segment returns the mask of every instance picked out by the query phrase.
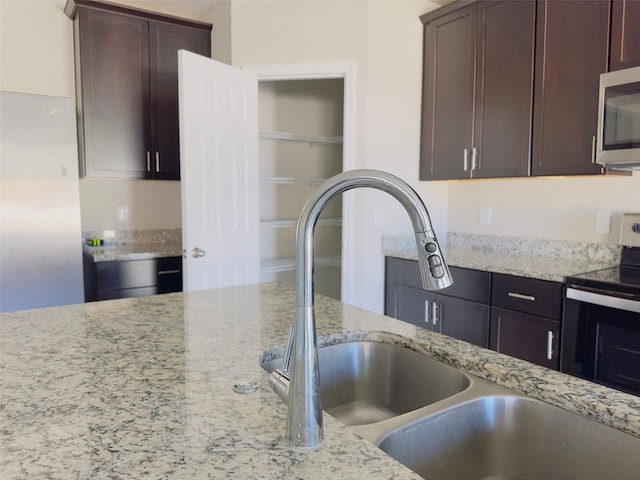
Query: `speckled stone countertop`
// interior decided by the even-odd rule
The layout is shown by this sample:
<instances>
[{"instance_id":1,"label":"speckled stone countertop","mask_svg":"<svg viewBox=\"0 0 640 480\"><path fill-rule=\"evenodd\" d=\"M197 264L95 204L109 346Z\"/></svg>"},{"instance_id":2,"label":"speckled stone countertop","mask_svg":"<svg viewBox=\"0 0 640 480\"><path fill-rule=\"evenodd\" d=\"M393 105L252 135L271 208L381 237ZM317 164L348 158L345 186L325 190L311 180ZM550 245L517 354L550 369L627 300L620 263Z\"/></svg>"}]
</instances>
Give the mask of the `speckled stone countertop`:
<instances>
[{"instance_id":1,"label":"speckled stone countertop","mask_svg":"<svg viewBox=\"0 0 640 480\"><path fill-rule=\"evenodd\" d=\"M284 443L286 407L268 387L267 375L257 363L265 351L284 344L295 313L295 290L282 284L273 283L187 293L178 293L0 314L0 433L1 437L0 467L3 479L236 479L416 479L420 478L331 417L325 414L325 444L317 451L291 449ZM467 371L640 437L640 398L602 387L317 295L316 314L320 345L364 339L402 344ZM241 381L259 381L259 390L249 395L236 394L231 387Z\"/></svg>"},{"instance_id":2,"label":"speckled stone countertop","mask_svg":"<svg viewBox=\"0 0 640 480\"><path fill-rule=\"evenodd\" d=\"M563 282L566 276L607 268L619 264L620 247L615 245L549 240L450 233L438 239L443 243L443 249L446 261L449 265L466 268L559 282ZM417 260L415 241L412 235L383 236L382 252L386 256Z\"/></svg>"},{"instance_id":3,"label":"speckled stone countertop","mask_svg":"<svg viewBox=\"0 0 640 480\"><path fill-rule=\"evenodd\" d=\"M164 229L162 230L132 230L110 231L83 231L83 238L84 251L90 255L95 262L100 262L134 260L142 260L165 257L182 256L181 235L181 229ZM104 240L104 246L96 247L88 246L85 241L90 238L96 238Z\"/></svg>"},{"instance_id":4,"label":"speckled stone countertop","mask_svg":"<svg viewBox=\"0 0 640 480\"><path fill-rule=\"evenodd\" d=\"M180 243L152 243L148 244L139 243L130 245L118 245L102 247L96 247L84 246L84 250L92 256L95 262L119 261L130 260L141 260L166 257L178 256L182 256L182 248Z\"/></svg>"}]
</instances>

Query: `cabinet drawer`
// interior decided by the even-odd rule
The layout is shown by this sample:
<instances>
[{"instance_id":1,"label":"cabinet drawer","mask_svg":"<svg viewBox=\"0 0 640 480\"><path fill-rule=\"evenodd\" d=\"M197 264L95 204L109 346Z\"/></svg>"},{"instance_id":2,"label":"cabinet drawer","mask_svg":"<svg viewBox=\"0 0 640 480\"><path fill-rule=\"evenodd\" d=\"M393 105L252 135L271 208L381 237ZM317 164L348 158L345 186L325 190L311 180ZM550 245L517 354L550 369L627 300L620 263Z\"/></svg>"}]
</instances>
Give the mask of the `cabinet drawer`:
<instances>
[{"instance_id":1,"label":"cabinet drawer","mask_svg":"<svg viewBox=\"0 0 640 480\"><path fill-rule=\"evenodd\" d=\"M491 274L488 272L449 266L453 281L453 285L436 293L445 295L474 301L482 303L489 304L491 296ZM414 260L400 259L399 258L387 257L387 281L392 283L409 286L414 288L423 289L419 269L418 262Z\"/></svg>"},{"instance_id":2,"label":"cabinet drawer","mask_svg":"<svg viewBox=\"0 0 640 480\"><path fill-rule=\"evenodd\" d=\"M129 261L118 261L100 262L96 264L97 274L97 290L122 289L153 286L156 285L156 273L154 260L131 260Z\"/></svg>"},{"instance_id":3,"label":"cabinet drawer","mask_svg":"<svg viewBox=\"0 0 640 480\"><path fill-rule=\"evenodd\" d=\"M492 306L497 306L517 311L559 320L561 316L562 298L562 283L502 274L493 274L493 287L491 301Z\"/></svg>"},{"instance_id":4,"label":"cabinet drawer","mask_svg":"<svg viewBox=\"0 0 640 480\"><path fill-rule=\"evenodd\" d=\"M156 287L139 287L141 288L118 289L104 290L98 292L96 300L107 300L125 298L130 298L147 296L152 295L158 293Z\"/></svg>"}]
</instances>

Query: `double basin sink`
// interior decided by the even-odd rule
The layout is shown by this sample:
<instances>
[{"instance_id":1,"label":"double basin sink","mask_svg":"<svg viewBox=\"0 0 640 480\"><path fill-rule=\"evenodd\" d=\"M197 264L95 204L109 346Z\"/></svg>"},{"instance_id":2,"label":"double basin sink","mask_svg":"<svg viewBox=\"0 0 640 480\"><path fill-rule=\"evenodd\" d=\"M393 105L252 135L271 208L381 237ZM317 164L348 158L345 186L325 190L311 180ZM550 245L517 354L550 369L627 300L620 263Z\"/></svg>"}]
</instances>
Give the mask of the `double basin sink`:
<instances>
[{"instance_id":1,"label":"double basin sink","mask_svg":"<svg viewBox=\"0 0 640 480\"><path fill-rule=\"evenodd\" d=\"M356 341L319 348L319 362L321 397L324 410L385 452L426 479L441 480L583 480L610 478L618 480L637 479L640 471L640 439L576 414L528 397L452 367L400 345L365 341ZM280 367L281 359L261 361L262 368L270 372Z\"/></svg>"}]
</instances>

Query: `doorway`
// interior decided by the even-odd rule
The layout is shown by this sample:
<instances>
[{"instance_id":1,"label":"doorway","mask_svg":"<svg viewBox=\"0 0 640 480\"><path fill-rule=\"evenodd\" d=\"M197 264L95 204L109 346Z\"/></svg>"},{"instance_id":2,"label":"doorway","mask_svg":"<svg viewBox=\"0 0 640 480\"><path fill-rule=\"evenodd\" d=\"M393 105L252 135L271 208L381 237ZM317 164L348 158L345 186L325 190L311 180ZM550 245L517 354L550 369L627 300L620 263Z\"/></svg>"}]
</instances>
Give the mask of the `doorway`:
<instances>
[{"instance_id":1,"label":"doorway","mask_svg":"<svg viewBox=\"0 0 640 480\"><path fill-rule=\"evenodd\" d=\"M298 217L307 198L323 181L340 172L350 169L353 163L352 141L353 125L353 65L349 63L334 64L293 65L250 67L244 68L258 75L258 83L260 195L260 281L277 281L295 285L296 228ZM343 253L349 251L349 199L338 197L329 203L320 217L315 230L315 292L340 300L348 301L348 291L344 288L350 270Z\"/></svg>"}]
</instances>

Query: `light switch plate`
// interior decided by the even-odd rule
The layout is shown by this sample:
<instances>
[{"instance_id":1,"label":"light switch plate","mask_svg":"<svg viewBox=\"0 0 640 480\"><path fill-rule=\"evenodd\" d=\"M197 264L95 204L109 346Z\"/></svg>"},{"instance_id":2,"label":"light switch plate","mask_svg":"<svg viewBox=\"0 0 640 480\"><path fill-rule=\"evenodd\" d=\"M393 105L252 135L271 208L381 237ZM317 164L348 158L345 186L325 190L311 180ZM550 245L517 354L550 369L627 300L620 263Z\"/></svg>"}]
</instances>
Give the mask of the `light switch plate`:
<instances>
[{"instance_id":1,"label":"light switch plate","mask_svg":"<svg viewBox=\"0 0 640 480\"><path fill-rule=\"evenodd\" d=\"M636 214L625 213L622 217L620 228L619 244L623 246L629 246L640 247L640 213Z\"/></svg>"},{"instance_id":2,"label":"light switch plate","mask_svg":"<svg viewBox=\"0 0 640 480\"><path fill-rule=\"evenodd\" d=\"M484 225L491 225L492 221L492 207L488 206L490 207L480 207L479 212L479 224Z\"/></svg>"}]
</instances>

